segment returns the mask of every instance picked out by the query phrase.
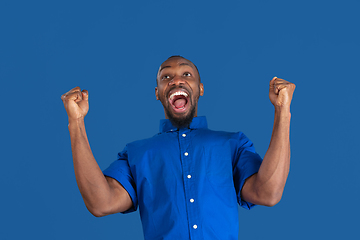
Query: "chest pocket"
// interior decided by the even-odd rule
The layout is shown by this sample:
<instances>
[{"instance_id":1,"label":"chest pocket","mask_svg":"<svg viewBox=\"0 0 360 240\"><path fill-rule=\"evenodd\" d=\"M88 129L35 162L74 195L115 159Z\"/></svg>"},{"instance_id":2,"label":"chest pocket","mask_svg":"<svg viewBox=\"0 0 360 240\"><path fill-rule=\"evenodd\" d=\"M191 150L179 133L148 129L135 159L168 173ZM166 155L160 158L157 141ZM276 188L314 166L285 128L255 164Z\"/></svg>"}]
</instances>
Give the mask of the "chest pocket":
<instances>
[{"instance_id":1,"label":"chest pocket","mask_svg":"<svg viewBox=\"0 0 360 240\"><path fill-rule=\"evenodd\" d=\"M214 145L216 146L207 147L205 148L206 164L206 175L209 182L215 186L234 186L233 180L232 165L232 161L230 148L222 145Z\"/></svg>"}]
</instances>

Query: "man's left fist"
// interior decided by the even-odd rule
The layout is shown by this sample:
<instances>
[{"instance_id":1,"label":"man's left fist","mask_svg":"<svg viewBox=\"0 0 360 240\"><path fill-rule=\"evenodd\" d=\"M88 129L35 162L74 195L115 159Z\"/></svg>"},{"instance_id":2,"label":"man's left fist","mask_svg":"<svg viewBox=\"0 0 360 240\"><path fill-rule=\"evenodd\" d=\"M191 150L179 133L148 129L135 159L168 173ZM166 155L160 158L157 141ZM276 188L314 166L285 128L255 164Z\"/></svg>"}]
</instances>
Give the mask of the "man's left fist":
<instances>
[{"instance_id":1,"label":"man's left fist","mask_svg":"<svg viewBox=\"0 0 360 240\"><path fill-rule=\"evenodd\" d=\"M272 104L273 104L275 108L290 108L290 106L292 99L293 93L295 89L296 85L292 83L282 79L275 77L270 81L269 96L270 100Z\"/></svg>"}]
</instances>

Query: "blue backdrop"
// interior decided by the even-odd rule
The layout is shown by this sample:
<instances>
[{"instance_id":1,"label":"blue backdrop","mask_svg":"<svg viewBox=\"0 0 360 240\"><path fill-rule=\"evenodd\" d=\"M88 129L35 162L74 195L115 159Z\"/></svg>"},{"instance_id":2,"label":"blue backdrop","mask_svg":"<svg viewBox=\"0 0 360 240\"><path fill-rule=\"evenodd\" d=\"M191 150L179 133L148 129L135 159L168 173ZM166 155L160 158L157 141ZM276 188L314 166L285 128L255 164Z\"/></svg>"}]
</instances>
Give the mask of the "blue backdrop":
<instances>
[{"instance_id":1,"label":"blue backdrop","mask_svg":"<svg viewBox=\"0 0 360 240\"><path fill-rule=\"evenodd\" d=\"M264 156L270 140L273 121L273 108L268 98L268 84L274 75L297 84L292 105L291 143L292 147L291 169L282 201L272 209L260 206L250 211L239 209L241 239L354 239L358 238L360 192L359 109L360 1L276 1L175 1L171 0L149 1L0 1L0 31L1 131L0 158L1 209L0 239L143 239L139 212L126 215L118 214L97 219L87 211L77 187L74 175L66 114L60 96L77 85L89 91L90 110L86 118L86 127L94 155L102 169L107 167L128 142L157 134L159 121L164 115L161 103L155 99L154 91L156 74L159 66L168 56L180 54L197 64L205 87L205 95L199 100L199 115L206 115L211 130L242 131L254 142L259 155Z\"/></svg>"}]
</instances>

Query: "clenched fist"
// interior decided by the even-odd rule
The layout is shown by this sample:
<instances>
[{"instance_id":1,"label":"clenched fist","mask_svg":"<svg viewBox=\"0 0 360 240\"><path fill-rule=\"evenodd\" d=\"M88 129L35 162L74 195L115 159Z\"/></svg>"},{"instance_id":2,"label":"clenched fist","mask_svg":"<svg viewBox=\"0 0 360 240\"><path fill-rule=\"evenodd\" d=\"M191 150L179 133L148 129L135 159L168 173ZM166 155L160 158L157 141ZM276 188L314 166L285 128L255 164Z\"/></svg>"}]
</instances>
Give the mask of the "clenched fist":
<instances>
[{"instance_id":1,"label":"clenched fist","mask_svg":"<svg viewBox=\"0 0 360 240\"><path fill-rule=\"evenodd\" d=\"M61 98L63 102L68 115L69 121L78 120L84 119L89 109L88 96L88 92L87 90L83 90L81 91L80 87L76 87L61 96Z\"/></svg>"},{"instance_id":2,"label":"clenched fist","mask_svg":"<svg viewBox=\"0 0 360 240\"><path fill-rule=\"evenodd\" d=\"M292 99L293 93L295 89L296 85L292 83L282 79L275 77L270 81L269 96L270 100L273 105L277 108L281 108L285 107L286 108L290 108L290 106Z\"/></svg>"}]
</instances>

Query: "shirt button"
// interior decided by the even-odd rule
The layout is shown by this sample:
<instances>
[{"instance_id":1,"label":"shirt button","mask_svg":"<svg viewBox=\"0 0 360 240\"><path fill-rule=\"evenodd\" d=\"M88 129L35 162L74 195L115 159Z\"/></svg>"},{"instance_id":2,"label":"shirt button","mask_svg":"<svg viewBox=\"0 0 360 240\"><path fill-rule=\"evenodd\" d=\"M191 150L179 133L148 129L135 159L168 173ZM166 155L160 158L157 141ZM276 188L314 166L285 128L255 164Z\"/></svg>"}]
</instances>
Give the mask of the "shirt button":
<instances>
[{"instance_id":1,"label":"shirt button","mask_svg":"<svg viewBox=\"0 0 360 240\"><path fill-rule=\"evenodd\" d=\"M187 178L190 179L192 177L189 173L189 175L187 175Z\"/></svg>"},{"instance_id":2,"label":"shirt button","mask_svg":"<svg viewBox=\"0 0 360 240\"><path fill-rule=\"evenodd\" d=\"M195 224L194 226L193 224L193 228L196 229L199 227Z\"/></svg>"},{"instance_id":3,"label":"shirt button","mask_svg":"<svg viewBox=\"0 0 360 240\"><path fill-rule=\"evenodd\" d=\"M183 137L187 137L186 136L185 132L184 134L182 134Z\"/></svg>"},{"instance_id":4,"label":"shirt button","mask_svg":"<svg viewBox=\"0 0 360 240\"><path fill-rule=\"evenodd\" d=\"M193 203L194 201L194 199L190 199L190 202Z\"/></svg>"},{"instance_id":5,"label":"shirt button","mask_svg":"<svg viewBox=\"0 0 360 240\"><path fill-rule=\"evenodd\" d=\"M188 152L185 152L184 155L187 156L189 155Z\"/></svg>"}]
</instances>

